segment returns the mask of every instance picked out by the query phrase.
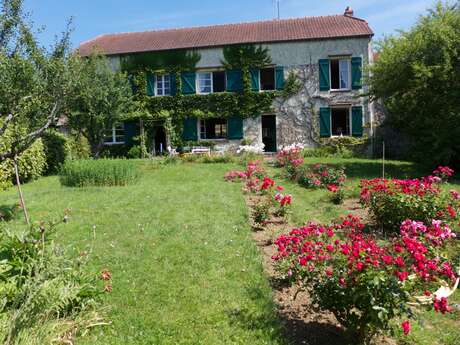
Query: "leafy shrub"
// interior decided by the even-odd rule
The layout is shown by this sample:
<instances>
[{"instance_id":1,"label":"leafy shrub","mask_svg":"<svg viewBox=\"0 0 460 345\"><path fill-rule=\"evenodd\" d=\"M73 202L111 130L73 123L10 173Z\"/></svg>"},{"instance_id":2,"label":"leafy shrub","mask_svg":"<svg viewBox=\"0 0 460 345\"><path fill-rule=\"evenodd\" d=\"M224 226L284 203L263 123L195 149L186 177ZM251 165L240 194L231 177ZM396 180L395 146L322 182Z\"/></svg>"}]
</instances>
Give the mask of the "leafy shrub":
<instances>
[{"instance_id":1,"label":"leafy shrub","mask_svg":"<svg viewBox=\"0 0 460 345\"><path fill-rule=\"evenodd\" d=\"M102 159L98 160L87 160L69 161L64 164L60 172L60 181L62 185L73 187L98 186L122 186L137 181L139 177L139 172L134 162L126 160L119 160Z\"/></svg>"},{"instance_id":2,"label":"leafy shrub","mask_svg":"<svg viewBox=\"0 0 460 345\"><path fill-rule=\"evenodd\" d=\"M253 206L253 214L254 222L257 224L263 224L269 220L270 216L270 210L271 206L272 206L269 198L264 198L260 200Z\"/></svg>"},{"instance_id":3,"label":"leafy shrub","mask_svg":"<svg viewBox=\"0 0 460 345\"><path fill-rule=\"evenodd\" d=\"M397 318L414 317L417 309L411 308L411 304L426 305L427 308L443 312L449 311L446 298L442 299L433 294L443 283L453 283L457 277L453 271L452 266L442 254L445 249L455 236L448 226L439 221L434 221L428 225L419 222L407 221L401 225L400 236L383 243L373 236L362 233L364 226L358 218L350 215L340 223L328 226L312 223L302 228L294 229L287 235L282 235L276 240L277 252L273 257L279 272L292 283L308 290L313 304L318 305L320 309L332 312L343 326L354 343L367 343L376 334L391 327L391 321ZM407 320L402 324L405 334L409 333L410 324Z\"/></svg>"},{"instance_id":4,"label":"leafy shrub","mask_svg":"<svg viewBox=\"0 0 460 345\"><path fill-rule=\"evenodd\" d=\"M312 157L315 158L323 158L330 157L334 155L333 149L329 147L325 146L321 146L317 148L305 148L302 152L303 157L308 158Z\"/></svg>"},{"instance_id":5,"label":"leafy shrub","mask_svg":"<svg viewBox=\"0 0 460 345\"><path fill-rule=\"evenodd\" d=\"M203 156L198 160L202 163L230 163L234 162L235 158L234 156L228 153L227 154L221 155L209 155L211 156L205 155Z\"/></svg>"},{"instance_id":6,"label":"leafy shrub","mask_svg":"<svg viewBox=\"0 0 460 345\"><path fill-rule=\"evenodd\" d=\"M65 250L57 245L52 239L55 235L57 223L41 223L34 227L27 228L21 233L14 233L5 228L0 233L0 248L2 280L0 284L0 298L2 302L0 312L0 340L6 344L12 344L23 343L21 339L32 337L36 343L45 343L44 339L36 339L36 333L47 324L61 321L62 325L69 324L69 320L88 318L89 311L94 310L98 303L98 296L104 291L97 286L97 277L84 272L84 266L88 260L88 256L81 256L76 259L72 259L65 254ZM55 328L52 334L54 338L61 336ZM80 328L78 324L72 324L66 327L73 327Z\"/></svg>"},{"instance_id":7,"label":"leafy shrub","mask_svg":"<svg viewBox=\"0 0 460 345\"><path fill-rule=\"evenodd\" d=\"M71 147L66 136L54 130L48 130L42 138L44 146L46 158L47 167L46 172L48 174L57 173L60 167L64 164L65 160L69 158L71 154Z\"/></svg>"},{"instance_id":8,"label":"leafy shrub","mask_svg":"<svg viewBox=\"0 0 460 345\"><path fill-rule=\"evenodd\" d=\"M394 232L398 230L400 224L407 219L411 219L427 223L434 219L441 219L450 223L455 223L460 205L456 192L449 193L443 192L440 186L442 179L436 176L429 176L421 179L391 180L382 179L364 180L361 183L361 202L364 207L368 207L371 215L377 226L388 232ZM441 176L446 176L441 173Z\"/></svg>"},{"instance_id":9,"label":"leafy shrub","mask_svg":"<svg viewBox=\"0 0 460 345\"><path fill-rule=\"evenodd\" d=\"M83 136L69 136L68 139L68 144L70 149L69 158L73 160L86 159L88 159L91 155L91 154L90 146L87 139Z\"/></svg>"},{"instance_id":10,"label":"leafy shrub","mask_svg":"<svg viewBox=\"0 0 460 345\"><path fill-rule=\"evenodd\" d=\"M18 163L18 168L21 182L25 182L36 179L42 175L46 168L46 159L43 142L39 139L33 143L30 147L19 156ZM11 186L15 182L14 165L12 159L8 159L1 163L0 164L0 188L6 188ZM0 150L2 147L1 142L0 144Z\"/></svg>"},{"instance_id":11,"label":"leafy shrub","mask_svg":"<svg viewBox=\"0 0 460 345\"><path fill-rule=\"evenodd\" d=\"M343 204L343 202L345 198L345 191L337 185L331 184L332 185L328 185L327 188L331 193L330 195L330 199L332 203L338 205Z\"/></svg>"},{"instance_id":12,"label":"leafy shrub","mask_svg":"<svg viewBox=\"0 0 460 345\"><path fill-rule=\"evenodd\" d=\"M1 205L0 208L0 222L6 222L18 218L20 209L20 205L18 204L14 204L16 205Z\"/></svg>"},{"instance_id":13,"label":"leafy shrub","mask_svg":"<svg viewBox=\"0 0 460 345\"><path fill-rule=\"evenodd\" d=\"M243 166L246 167L249 163L257 161L261 161L263 160L263 156L262 155L255 152L250 152L244 151L246 152L242 152L238 157L238 164Z\"/></svg>"},{"instance_id":14,"label":"leafy shrub","mask_svg":"<svg viewBox=\"0 0 460 345\"><path fill-rule=\"evenodd\" d=\"M299 184L307 188L327 188L327 186L332 185L340 186L344 184L346 177L344 169L340 167L334 165L318 164L308 166L302 166L298 174L298 180Z\"/></svg>"},{"instance_id":15,"label":"leafy shrub","mask_svg":"<svg viewBox=\"0 0 460 345\"><path fill-rule=\"evenodd\" d=\"M140 146L138 145L133 145L129 150L127 154L127 158L136 159L142 158L141 157L141 153L142 151Z\"/></svg>"}]
</instances>

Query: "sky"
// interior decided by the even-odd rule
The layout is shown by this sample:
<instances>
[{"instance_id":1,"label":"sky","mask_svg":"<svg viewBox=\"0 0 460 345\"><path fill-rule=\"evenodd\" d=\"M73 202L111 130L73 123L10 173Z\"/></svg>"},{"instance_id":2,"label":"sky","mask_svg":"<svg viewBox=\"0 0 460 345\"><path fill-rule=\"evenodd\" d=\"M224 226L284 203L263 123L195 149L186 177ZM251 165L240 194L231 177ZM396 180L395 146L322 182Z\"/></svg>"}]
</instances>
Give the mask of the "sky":
<instances>
[{"instance_id":1,"label":"sky","mask_svg":"<svg viewBox=\"0 0 460 345\"><path fill-rule=\"evenodd\" d=\"M105 33L114 33L185 27L264 20L276 18L276 0L230 0L225 1L211 0L128 0L25 0L25 5L37 27L44 26L44 30L39 36L42 43L47 46L53 42L55 37L63 31L68 18L73 17L74 23L74 30L72 38L74 48L84 41ZM432 6L436 0L280 0L280 10L281 18L342 14L347 6L352 6L355 16L367 20L374 31L377 39L396 32L400 29L408 29L413 25L419 15L425 13L426 9Z\"/></svg>"}]
</instances>

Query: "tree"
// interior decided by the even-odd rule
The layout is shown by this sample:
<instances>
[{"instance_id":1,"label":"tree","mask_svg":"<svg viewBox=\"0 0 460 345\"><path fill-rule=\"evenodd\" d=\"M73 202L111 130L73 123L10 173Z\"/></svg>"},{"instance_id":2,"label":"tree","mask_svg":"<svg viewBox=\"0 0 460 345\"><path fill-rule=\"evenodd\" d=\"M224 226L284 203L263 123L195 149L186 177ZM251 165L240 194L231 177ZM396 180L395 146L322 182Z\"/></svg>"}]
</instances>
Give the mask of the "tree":
<instances>
[{"instance_id":1,"label":"tree","mask_svg":"<svg viewBox=\"0 0 460 345\"><path fill-rule=\"evenodd\" d=\"M32 25L28 20L28 16L23 9L23 0L1 0L0 17L0 141L8 140L0 154L0 163L8 159L13 160L20 197L27 222L29 222L21 191L17 165L17 158L27 149L52 125L65 110L72 90L72 79L69 72L69 52L70 22L60 39L49 49L40 46L34 34Z\"/></svg>"},{"instance_id":2,"label":"tree","mask_svg":"<svg viewBox=\"0 0 460 345\"><path fill-rule=\"evenodd\" d=\"M460 4L452 5L439 3L425 15L420 17L414 27L406 32L401 32L399 36L387 38L380 42L379 57L372 67L369 83L371 96L382 101L387 111L386 125L396 129L409 140L411 157L429 164L446 163L459 165L460 147L460 78Z\"/></svg>"},{"instance_id":3,"label":"tree","mask_svg":"<svg viewBox=\"0 0 460 345\"><path fill-rule=\"evenodd\" d=\"M71 128L84 135L88 139L93 157L99 157L104 144L104 132L123 119L124 116L132 110L134 105L132 101L132 89L126 74L122 72L114 71L111 66L108 58L95 53L87 58L75 60L75 68L73 69L77 86L76 94L69 115L69 123Z\"/></svg>"}]
</instances>

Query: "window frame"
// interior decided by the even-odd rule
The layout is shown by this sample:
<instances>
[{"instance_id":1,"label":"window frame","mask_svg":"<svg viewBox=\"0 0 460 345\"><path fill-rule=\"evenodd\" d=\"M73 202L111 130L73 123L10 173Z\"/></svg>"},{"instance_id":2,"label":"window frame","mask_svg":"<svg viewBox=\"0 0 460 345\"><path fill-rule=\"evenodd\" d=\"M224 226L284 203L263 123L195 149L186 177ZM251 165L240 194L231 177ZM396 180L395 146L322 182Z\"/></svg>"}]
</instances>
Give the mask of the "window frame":
<instances>
[{"instance_id":1,"label":"window frame","mask_svg":"<svg viewBox=\"0 0 460 345\"><path fill-rule=\"evenodd\" d=\"M352 106L331 106L330 109L330 136L331 138L344 137L352 137ZM349 135L334 135L333 132L333 127L332 123L333 111L338 109L345 110L349 111L348 112L349 131Z\"/></svg>"},{"instance_id":2,"label":"window frame","mask_svg":"<svg viewBox=\"0 0 460 345\"><path fill-rule=\"evenodd\" d=\"M200 72L196 72L196 93L204 95L213 93L213 72L211 71L202 71ZM200 87L200 75L204 75L202 74L210 74L210 91L208 92L201 92Z\"/></svg>"},{"instance_id":3,"label":"window frame","mask_svg":"<svg viewBox=\"0 0 460 345\"><path fill-rule=\"evenodd\" d=\"M209 118L211 119L199 119L198 124L197 123L198 128L199 138L198 136L199 141L224 141L228 140L228 118L223 118L226 122L226 133L225 137L221 138L207 138L206 135L206 120L211 120L214 118ZM205 137L204 138L202 134L203 132L205 133ZM215 118L213 119L217 119L219 118Z\"/></svg>"},{"instance_id":4,"label":"window frame","mask_svg":"<svg viewBox=\"0 0 460 345\"><path fill-rule=\"evenodd\" d=\"M351 57L347 56L347 57L342 56L340 57L330 57L329 70L329 79L330 91L351 91L352 89L352 76L351 67L352 69L351 62ZM340 62L342 61L347 61L348 71L347 75L348 77L348 87L344 88L341 88L341 73ZM339 87L338 89L334 88L333 89L332 76L332 61L338 61L338 69L339 69L338 73Z\"/></svg>"},{"instance_id":5,"label":"window frame","mask_svg":"<svg viewBox=\"0 0 460 345\"><path fill-rule=\"evenodd\" d=\"M155 84L155 88L154 90L155 96L161 97L164 96L171 96L171 79L169 74L160 74L156 75L155 73L154 79L155 77L154 86ZM163 90L163 94L159 94L158 91L159 90L158 85L158 78L161 77L163 86L161 89ZM169 87L168 91L169 91L166 95L165 90L167 90L165 87L165 80L168 79Z\"/></svg>"},{"instance_id":6,"label":"window frame","mask_svg":"<svg viewBox=\"0 0 460 345\"><path fill-rule=\"evenodd\" d=\"M263 68L259 68L259 92L269 92L276 91L276 68L274 67L265 67ZM265 69L272 69L273 71L273 89L265 90L262 87L262 70L264 70Z\"/></svg>"},{"instance_id":7,"label":"window frame","mask_svg":"<svg viewBox=\"0 0 460 345\"><path fill-rule=\"evenodd\" d=\"M121 145L125 144L125 131L124 124L122 123L120 124L114 124L111 129L107 129L106 132L110 131L111 135L111 141L106 141L106 135L104 135L104 145L109 145L107 146L116 145ZM118 141L117 138L117 130L120 131L121 129L122 133L123 139L122 141ZM119 126L122 128L117 128ZM118 137L120 136L119 134Z\"/></svg>"}]
</instances>

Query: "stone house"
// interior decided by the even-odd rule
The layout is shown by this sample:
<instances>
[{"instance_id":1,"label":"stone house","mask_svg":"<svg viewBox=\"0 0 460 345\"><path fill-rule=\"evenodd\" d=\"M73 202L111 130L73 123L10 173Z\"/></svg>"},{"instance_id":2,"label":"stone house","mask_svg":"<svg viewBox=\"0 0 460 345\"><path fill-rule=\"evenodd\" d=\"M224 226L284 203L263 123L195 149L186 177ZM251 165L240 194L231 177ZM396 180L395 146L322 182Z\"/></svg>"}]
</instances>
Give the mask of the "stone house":
<instances>
[{"instance_id":1,"label":"stone house","mask_svg":"<svg viewBox=\"0 0 460 345\"><path fill-rule=\"evenodd\" d=\"M273 100L272 110L259 116L242 119L218 117L202 119L190 117L185 120L183 137L187 140L211 140L226 148L238 146L243 138L254 143L264 143L266 151L276 151L286 145L301 143L309 147L316 147L322 138L338 136L373 136L373 107L368 98L360 96L368 90L362 82L362 69L373 60L372 43L373 32L366 21L355 17L351 9L347 8L344 14L318 17L311 17L178 29L103 35L81 44L79 49L82 56L89 55L95 47L107 55L115 69L120 69L123 57L148 52L169 51L189 49L199 53L201 57L197 63L195 71L182 74L182 92L188 94L207 95L220 92L233 92L233 71L226 71L222 65L224 47L240 44L254 44L267 48L271 59L271 64L251 72L252 89L258 92L269 92L282 89L289 74L294 72L301 84L300 91L287 98L278 97ZM148 82L148 94L154 97L170 97L174 92L173 82L169 74L156 73ZM119 124L108 134L107 144L126 144L135 131L126 124ZM157 145L166 146L167 136L159 129Z\"/></svg>"}]
</instances>

